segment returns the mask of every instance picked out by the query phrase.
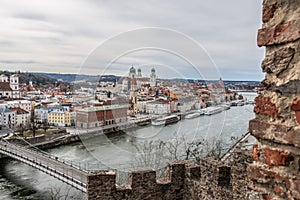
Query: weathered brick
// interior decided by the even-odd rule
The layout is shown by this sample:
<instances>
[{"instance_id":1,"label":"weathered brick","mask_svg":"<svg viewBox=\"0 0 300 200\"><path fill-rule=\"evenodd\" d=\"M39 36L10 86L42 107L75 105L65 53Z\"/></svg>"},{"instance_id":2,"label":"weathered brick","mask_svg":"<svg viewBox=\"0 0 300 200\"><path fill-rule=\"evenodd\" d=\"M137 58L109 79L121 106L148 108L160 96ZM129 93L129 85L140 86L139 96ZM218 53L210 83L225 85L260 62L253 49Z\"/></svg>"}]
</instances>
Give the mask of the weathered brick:
<instances>
[{"instance_id":1,"label":"weathered brick","mask_svg":"<svg viewBox=\"0 0 300 200\"><path fill-rule=\"evenodd\" d=\"M250 180L254 180L260 183L269 183L273 181L276 175L276 173L272 171L267 170L252 164L249 164L247 168L248 173L248 177Z\"/></svg>"},{"instance_id":2,"label":"weathered brick","mask_svg":"<svg viewBox=\"0 0 300 200\"><path fill-rule=\"evenodd\" d=\"M284 125L271 123L269 122L263 121L256 119L251 119L249 123L249 130L251 134L257 138L260 138L275 141L279 143L289 144L293 145L297 147L300 147L300 130L295 128L296 127Z\"/></svg>"},{"instance_id":3,"label":"weathered brick","mask_svg":"<svg viewBox=\"0 0 300 200\"><path fill-rule=\"evenodd\" d=\"M285 194L284 190L280 187L279 186L275 186L273 189L274 193L280 195L280 196L284 196Z\"/></svg>"},{"instance_id":4,"label":"weathered brick","mask_svg":"<svg viewBox=\"0 0 300 200\"><path fill-rule=\"evenodd\" d=\"M287 189L290 190L293 197L294 198L300 199L300 179L291 179L287 181L286 184Z\"/></svg>"},{"instance_id":5,"label":"weathered brick","mask_svg":"<svg viewBox=\"0 0 300 200\"><path fill-rule=\"evenodd\" d=\"M263 72L272 73L273 73L277 76L282 72L287 69L290 63L293 58L295 53L295 50L296 49L288 47L290 48L283 48L279 49L266 57L262 63L262 66Z\"/></svg>"},{"instance_id":6,"label":"weathered brick","mask_svg":"<svg viewBox=\"0 0 300 200\"><path fill-rule=\"evenodd\" d=\"M291 107L291 109L295 111L295 116L298 123L300 124L300 99L298 98L299 99L295 99L292 104Z\"/></svg>"},{"instance_id":7,"label":"weathered brick","mask_svg":"<svg viewBox=\"0 0 300 200\"><path fill-rule=\"evenodd\" d=\"M274 196L272 195L267 194L263 194L262 196L264 200L273 200L274 198Z\"/></svg>"},{"instance_id":8,"label":"weathered brick","mask_svg":"<svg viewBox=\"0 0 300 200\"><path fill-rule=\"evenodd\" d=\"M287 166L291 163L290 162L294 160L294 157L290 154L289 153L278 150L276 150L268 148L264 148L263 151L264 155L265 163L271 166Z\"/></svg>"},{"instance_id":9,"label":"weathered brick","mask_svg":"<svg viewBox=\"0 0 300 200\"><path fill-rule=\"evenodd\" d=\"M263 8L263 12L262 16L263 14L262 19L263 23L267 23L271 18L273 18L275 12L277 8L277 4L273 4L273 5L266 7Z\"/></svg>"},{"instance_id":10,"label":"weathered brick","mask_svg":"<svg viewBox=\"0 0 300 200\"><path fill-rule=\"evenodd\" d=\"M264 95L259 95L259 96L255 98L255 103L254 112L257 114L259 114L272 117L278 117L279 115L278 110L275 104L273 102L272 104L271 98L267 97L262 96Z\"/></svg>"},{"instance_id":11,"label":"weathered brick","mask_svg":"<svg viewBox=\"0 0 300 200\"><path fill-rule=\"evenodd\" d=\"M259 150L258 144L254 144L256 145L253 145L252 152L252 156L254 161L259 161L260 159L259 160L260 154L260 148Z\"/></svg>"},{"instance_id":12,"label":"weathered brick","mask_svg":"<svg viewBox=\"0 0 300 200\"><path fill-rule=\"evenodd\" d=\"M295 99L292 104L291 107L292 110L296 111L300 111L300 98L296 99Z\"/></svg>"},{"instance_id":13,"label":"weathered brick","mask_svg":"<svg viewBox=\"0 0 300 200\"><path fill-rule=\"evenodd\" d=\"M258 30L257 42L258 46L267 46L275 44L280 44L295 41L300 38L300 20L292 20L294 21L290 21L283 24L279 24L275 26L271 27L263 28Z\"/></svg>"},{"instance_id":14,"label":"weathered brick","mask_svg":"<svg viewBox=\"0 0 300 200\"><path fill-rule=\"evenodd\" d=\"M300 80L292 80L288 81L288 82L277 87L274 91L278 92L282 94L300 94Z\"/></svg>"}]
</instances>

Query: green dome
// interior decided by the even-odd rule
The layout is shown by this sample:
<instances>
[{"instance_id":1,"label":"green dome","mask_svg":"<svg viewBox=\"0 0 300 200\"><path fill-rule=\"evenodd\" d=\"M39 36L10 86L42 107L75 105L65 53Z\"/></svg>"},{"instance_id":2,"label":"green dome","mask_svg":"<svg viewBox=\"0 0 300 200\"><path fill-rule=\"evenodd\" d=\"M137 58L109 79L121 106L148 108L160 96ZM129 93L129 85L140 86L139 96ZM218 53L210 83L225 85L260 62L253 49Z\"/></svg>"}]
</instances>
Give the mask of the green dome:
<instances>
[{"instance_id":1,"label":"green dome","mask_svg":"<svg viewBox=\"0 0 300 200\"><path fill-rule=\"evenodd\" d=\"M130 73L136 73L136 69L132 66L130 69Z\"/></svg>"},{"instance_id":2,"label":"green dome","mask_svg":"<svg viewBox=\"0 0 300 200\"><path fill-rule=\"evenodd\" d=\"M151 70L151 72L155 72L154 66Z\"/></svg>"}]
</instances>

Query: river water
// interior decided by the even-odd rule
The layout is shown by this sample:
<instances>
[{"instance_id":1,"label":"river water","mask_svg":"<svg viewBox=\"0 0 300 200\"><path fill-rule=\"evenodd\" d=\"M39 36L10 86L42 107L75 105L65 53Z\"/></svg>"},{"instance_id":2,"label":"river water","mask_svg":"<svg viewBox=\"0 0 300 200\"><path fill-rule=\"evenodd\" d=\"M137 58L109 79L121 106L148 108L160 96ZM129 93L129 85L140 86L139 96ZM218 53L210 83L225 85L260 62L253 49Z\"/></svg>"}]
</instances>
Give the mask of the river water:
<instances>
[{"instance_id":1,"label":"river water","mask_svg":"<svg viewBox=\"0 0 300 200\"><path fill-rule=\"evenodd\" d=\"M137 151L136 146L143 143L150 149L150 142L160 140L165 142L178 140L179 136L183 138L186 142L190 142L204 139L211 140L213 138L221 139L226 144L230 144L232 137L240 137L247 132L248 125L248 121L254 117L253 110L253 105L247 105L240 107L232 107L228 110L221 113L210 116L203 116L192 119L186 119L174 124L163 127L146 126L120 133L113 134L108 137L104 136L71 144L48 150L48 152L64 159L74 162L84 168L91 169L116 169L120 171L126 171L132 167L136 167L137 159ZM55 196L63 196L68 194L68 199L85 199L84 194L53 178L31 167L12 159L7 158L0 160L0 200L7 200L28 199L32 200L45 199L50 199ZM257 95L254 93L242 93L249 101ZM151 154L158 154L163 157L164 152L151 152Z\"/></svg>"}]
</instances>

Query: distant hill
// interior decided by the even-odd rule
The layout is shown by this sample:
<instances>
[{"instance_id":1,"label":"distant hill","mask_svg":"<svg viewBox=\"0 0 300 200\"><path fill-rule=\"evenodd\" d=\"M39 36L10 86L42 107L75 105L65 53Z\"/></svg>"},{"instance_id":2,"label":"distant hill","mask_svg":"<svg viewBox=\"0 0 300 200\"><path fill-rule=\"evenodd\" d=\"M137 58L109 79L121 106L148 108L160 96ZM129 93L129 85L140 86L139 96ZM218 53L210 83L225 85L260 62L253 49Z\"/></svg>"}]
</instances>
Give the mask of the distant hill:
<instances>
[{"instance_id":1,"label":"distant hill","mask_svg":"<svg viewBox=\"0 0 300 200\"><path fill-rule=\"evenodd\" d=\"M75 81L85 80L91 82L107 81L112 82L118 81L121 77L120 77L113 75L102 75L101 77L98 75L92 75L74 74L66 74L48 73L34 73L36 74L49 77L57 80L67 82L69 83Z\"/></svg>"},{"instance_id":2,"label":"distant hill","mask_svg":"<svg viewBox=\"0 0 300 200\"><path fill-rule=\"evenodd\" d=\"M31 82L32 80L33 84L42 85L53 84L58 81L54 78L49 77L39 74L27 72L23 72L17 71L19 72L0 71L0 74L4 74L8 76L15 74L17 74L19 77L19 81L21 84L24 83L28 84L30 80Z\"/></svg>"}]
</instances>

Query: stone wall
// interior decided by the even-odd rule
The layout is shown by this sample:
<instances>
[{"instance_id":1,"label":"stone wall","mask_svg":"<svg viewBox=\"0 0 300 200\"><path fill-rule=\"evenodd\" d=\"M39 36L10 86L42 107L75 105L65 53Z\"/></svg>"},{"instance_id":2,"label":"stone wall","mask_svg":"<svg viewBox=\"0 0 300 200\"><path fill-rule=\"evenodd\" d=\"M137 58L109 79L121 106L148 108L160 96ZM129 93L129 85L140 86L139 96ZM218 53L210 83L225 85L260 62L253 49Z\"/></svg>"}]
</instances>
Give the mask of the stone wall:
<instances>
[{"instance_id":1,"label":"stone wall","mask_svg":"<svg viewBox=\"0 0 300 200\"><path fill-rule=\"evenodd\" d=\"M199 165L191 161L174 161L168 164L166 177L158 179L156 177L156 172L151 169L144 169L134 170L129 173L129 185L124 185L120 186L116 185L116 175L114 171L99 171L93 172L88 175L87 198L89 200L120 200L134 200L138 199L149 200L165 200L176 199L180 200L201 199L222 199L226 200L239 199L246 199L247 183L246 167L250 157L249 155L241 154L237 153L235 156L230 162L226 163L208 158L201 160Z\"/></svg>"},{"instance_id":2,"label":"stone wall","mask_svg":"<svg viewBox=\"0 0 300 200\"><path fill-rule=\"evenodd\" d=\"M257 40L258 46L265 46L266 50L265 54L265 58L262 63L262 69L265 74L265 78L262 82L262 90L256 100L256 105L254 109L255 114L255 119L251 120L249 124L249 128L252 135L258 139L258 144L254 145L253 150L253 156L254 162L248 166L248 175L252 182L250 187L261 194L266 199L300 199L300 0L264 0L263 5L262 28L258 30L258 35Z\"/></svg>"}]
</instances>

